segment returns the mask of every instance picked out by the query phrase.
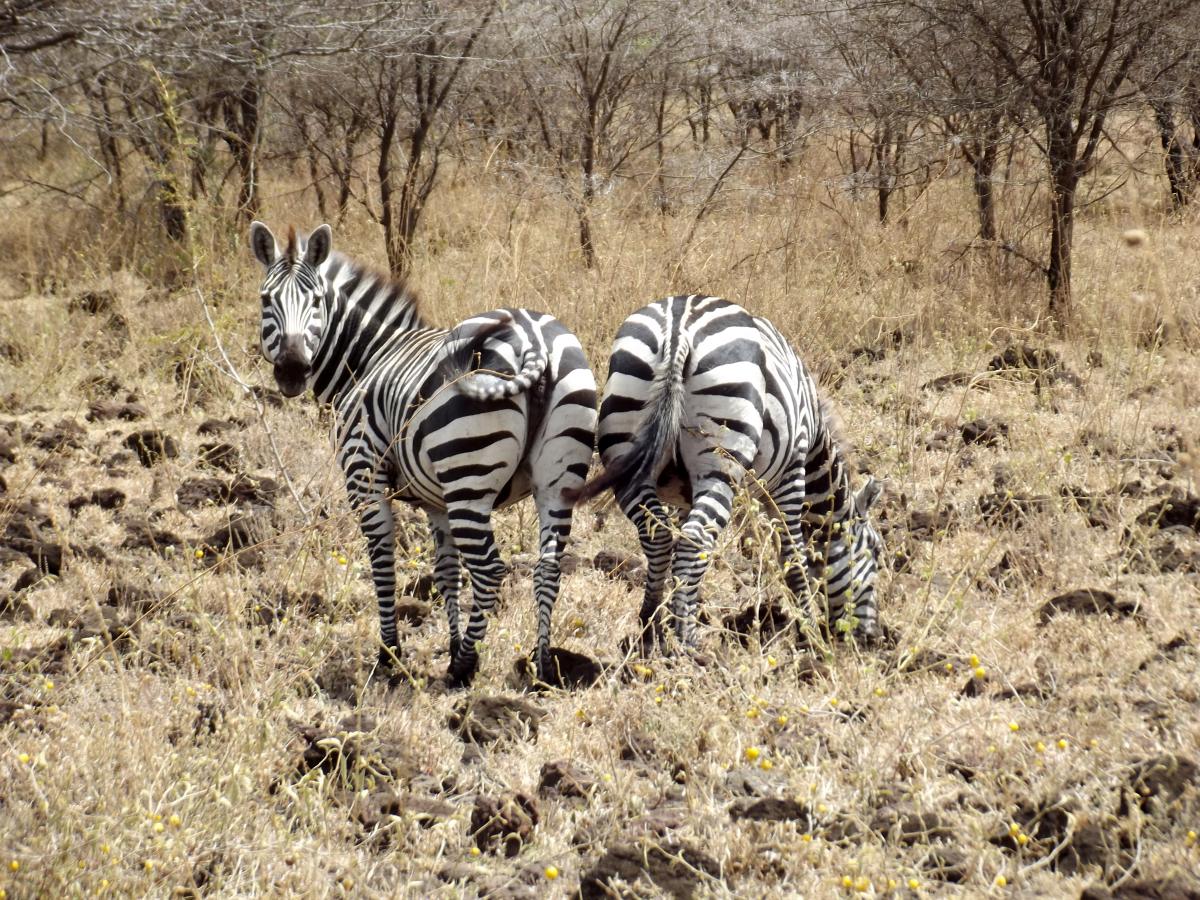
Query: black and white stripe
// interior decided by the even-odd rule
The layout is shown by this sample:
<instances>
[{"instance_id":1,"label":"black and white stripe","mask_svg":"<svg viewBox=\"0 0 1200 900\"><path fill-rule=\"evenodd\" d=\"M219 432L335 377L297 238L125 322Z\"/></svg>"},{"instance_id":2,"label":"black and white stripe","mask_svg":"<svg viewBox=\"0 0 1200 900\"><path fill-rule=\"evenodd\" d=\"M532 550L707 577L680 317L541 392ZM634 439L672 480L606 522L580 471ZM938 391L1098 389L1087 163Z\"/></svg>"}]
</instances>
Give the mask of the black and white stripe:
<instances>
[{"instance_id":1,"label":"black and white stripe","mask_svg":"<svg viewBox=\"0 0 1200 900\"><path fill-rule=\"evenodd\" d=\"M577 338L552 316L521 309L494 310L469 319L447 332L423 324L415 300L403 285L331 252L331 230L322 225L306 240L291 232L283 250L265 225L253 223L251 246L267 271L262 288L262 348L282 393L294 397L310 387L320 402L334 405L339 421L339 456L352 506L360 513L378 597L384 660L396 646L393 496L425 510L435 542L435 582L445 601L450 630L450 680L465 684L477 669L479 648L506 569L497 550L492 527L492 511L533 495L539 516L539 554L534 577L538 622L536 663L539 677L548 676L550 620L560 581L560 558L571 529L573 499L586 479L596 428L596 384ZM459 595L463 565L469 574L474 603L464 636L459 629Z\"/></svg>"},{"instance_id":2,"label":"black and white stripe","mask_svg":"<svg viewBox=\"0 0 1200 900\"><path fill-rule=\"evenodd\" d=\"M730 520L734 494L743 481L770 498L766 506L783 524L781 558L788 587L807 610L814 589L825 597L829 622L848 616L860 635L874 637L878 632L875 587L881 541L867 514L880 489L872 479L856 496L851 490L849 470L827 419L814 381L784 337L768 321L720 298L693 295L668 298L639 309L622 324L615 341L600 412L599 447L606 472L585 487L581 500L612 487L623 511L636 524L649 567L641 619L648 632L661 630L663 596L669 573L672 582L671 611L677 635L686 644L693 644L698 590L717 536ZM686 510L676 541L664 503Z\"/></svg>"}]
</instances>

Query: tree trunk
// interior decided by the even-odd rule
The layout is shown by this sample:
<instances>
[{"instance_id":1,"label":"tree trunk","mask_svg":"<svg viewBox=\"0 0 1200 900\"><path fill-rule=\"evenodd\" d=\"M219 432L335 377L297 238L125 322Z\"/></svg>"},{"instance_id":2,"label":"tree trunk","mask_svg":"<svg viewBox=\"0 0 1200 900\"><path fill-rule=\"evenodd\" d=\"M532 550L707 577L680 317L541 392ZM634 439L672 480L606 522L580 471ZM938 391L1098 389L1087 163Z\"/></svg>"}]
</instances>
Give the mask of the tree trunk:
<instances>
[{"instance_id":1,"label":"tree trunk","mask_svg":"<svg viewBox=\"0 0 1200 900\"><path fill-rule=\"evenodd\" d=\"M1178 209L1186 205L1189 199L1184 169L1183 148L1177 138L1173 110L1166 101L1154 101L1152 105L1159 133L1160 143L1164 153L1164 165L1169 184L1174 209Z\"/></svg>"},{"instance_id":2,"label":"tree trunk","mask_svg":"<svg viewBox=\"0 0 1200 900\"><path fill-rule=\"evenodd\" d=\"M665 176L665 144L664 140L666 108L668 97L668 83L664 77L660 90L656 110L655 136L656 160L657 204L660 214L666 215L670 212Z\"/></svg>"},{"instance_id":3,"label":"tree trunk","mask_svg":"<svg viewBox=\"0 0 1200 900\"><path fill-rule=\"evenodd\" d=\"M590 219L590 208L595 195L596 133L597 111L594 104L591 103L583 137L583 150L581 163L582 179L582 194L578 212L580 245L585 267L591 269L595 267L596 256Z\"/></svg>"},{"instance_id":4,"label":"tree trunk","mask_svg":"<svg viewBox=\"0 0 1200 900\"><path fill-rule=\"evenodd\" d=\"M994 184L993 177L998 155L998 149L995 142L989 141L979 152L970 157L973 173L973 188L976 199L979 224L979 236L983 241L993 242L997 239Z\"/></svg>"},{"instance_id":5,"label":"tree trunk","mask_svg":"<svg viewBox=\"0 0 1200 900\"><path fill-rule=\"evenodd\" d=\"M1063 335L1071 329L1073 311L1072 306L1071 263L1075 195L1078 181L1077 166L1073 151L1068 150L1070 157L1057 156L1051 144L1052 187L1051 208L1051 234L1050 257L1046 272L1049 293L1048 314L1058 332Z\"/></svg>"}]
</instances>

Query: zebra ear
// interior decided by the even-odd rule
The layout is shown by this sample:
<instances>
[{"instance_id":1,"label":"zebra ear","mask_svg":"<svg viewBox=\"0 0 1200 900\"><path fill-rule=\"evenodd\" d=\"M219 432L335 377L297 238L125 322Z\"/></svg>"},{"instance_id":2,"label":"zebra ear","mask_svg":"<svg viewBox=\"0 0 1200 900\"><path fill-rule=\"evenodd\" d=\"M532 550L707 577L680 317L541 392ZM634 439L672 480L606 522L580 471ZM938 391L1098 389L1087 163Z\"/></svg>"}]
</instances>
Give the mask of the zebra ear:
<instances>
[{"instance_id":1,"label":"zebra ear","mask_svg":"<svg viewBox=\"0 0 1200 900\"><path fill-rule=\"evenodd\" d=\"M332 239L331 227L327 224L322 224L309 236L305 253L305 262L314 267L319 267L327 260L331 251Z\"/></svg>"},{"instance_id":2,"label":"zebra ear","mask_svg":"<svg viewBox=\"0 0 1200 900\"><path fill-rule=\"evenodd\" d=\"M263 222L253 221L250 230L250 244L255 256L264 267L269 267L279 254L279 249L276 241L270 229Z\"/></svg>"},{"instance_id":3,"label":"zebra ear","mask_svg":"<svg viewBox=\"0 0 1200 900\"><path fill-rule=\"evenodd\" d=\"M854 504L856 512L861 516L865 516L882 494L882 484L871 476L864 486L854 496Z\"/></svg>"}]
</instances>

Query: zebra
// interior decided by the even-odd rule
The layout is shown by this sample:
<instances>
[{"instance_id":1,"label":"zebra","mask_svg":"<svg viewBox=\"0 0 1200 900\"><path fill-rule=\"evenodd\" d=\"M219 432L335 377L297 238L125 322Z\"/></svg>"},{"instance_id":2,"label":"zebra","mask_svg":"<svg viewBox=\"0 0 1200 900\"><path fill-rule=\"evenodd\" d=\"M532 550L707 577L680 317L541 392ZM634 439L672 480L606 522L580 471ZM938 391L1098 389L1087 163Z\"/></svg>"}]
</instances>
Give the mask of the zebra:
<instances>
[{"instance_id":1,"label":"zebra","mask_svg":"<svg viewBox=\"0 0 1200 900\"><path fill-rule=\"evenodd\" d=\"M875 594L881 539L867 515L882 489L873 478L854 494L847 464L815 382L783 335L769 322L718 296L686 295L659 300L633 313L620 327L611 354L609 375L601 401L598 446L605 469L575 497L581 502L611 487L620 507L636 527L648 564L641 618L644 641L662 637L664 592L669 568L672 579L671 610L676 636L684 647L694 646L698 588L718 535L730 520L735 491L744 480L768 501L766 507L782 525L780 558L787 586L816 626L811 589L824 595L828 620L871 640L880 637ZM687 512L675 540L664 503Z\"/></svg>"},{"instance_id":2,"label":"zebra","mask_svg":"<svg viewBox=\"0 0 1200 900\"><path fill-rule=\"evenodd\" d=\"M261 347L281 393L292 398L310 389L320 403L333 406L338 424L337 455L367 543L380 620L380 664L387 666L398 652L395 616L395 526L390 499L404 500L426 512L435 548L434 582L445 603L450 635L449 683L467 685L478 667L479 651L506 567L496 549L492 512L532 495L539 518L539 546L534 578L537 619L536 675L544 682L550 675L550 621L560 582L560 558L571 529L573 496L585 482L593 454L596 420L596 382L577 338L553 316L524 309L500 309L472 316L448 331L429 327L405 282L376 273L332 249L332 229L323 224L306 237L290 228L283 249L265 224L251 224L250 246L266 273L262 284ZM474 602L464 636L460 631L459 595L464 565L469 576Z\"/></svg>"}]
</instances>

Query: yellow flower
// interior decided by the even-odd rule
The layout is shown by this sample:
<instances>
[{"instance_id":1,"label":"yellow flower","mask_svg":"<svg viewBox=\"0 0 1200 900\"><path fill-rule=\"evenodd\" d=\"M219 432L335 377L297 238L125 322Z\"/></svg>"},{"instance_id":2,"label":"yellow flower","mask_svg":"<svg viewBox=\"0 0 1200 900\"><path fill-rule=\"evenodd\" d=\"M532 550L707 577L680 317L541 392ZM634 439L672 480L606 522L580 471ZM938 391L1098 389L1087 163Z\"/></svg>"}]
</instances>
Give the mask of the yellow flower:
<instances>
[{"instance_id":1,"label":"yellow flower","mask_svg":"<svg viewBox=\"0 0 1200 900\"><path fill-rule=\"evenodd\" d=\"M705 551L701 551L698 555L698 559L702 561L707 561L710 555Z\"/></svg>"},{"instance_id":2,"label":"yellow flower","mask_svg":"<svg viewBox=\"0 0 1200 900\"><path fill-rule=\"evenodd\" d=\"M848 889L852 888L854 884L853 878L848 875L842 876L842 886Z\"/></svg>"},{"instance_id":3,"label":"yellow flower","mask_svg":"<svg viewBox=\"0 0 1200 900\"><path fill-rule=\"evenodd\" d=\"M760 768L765 771L770 771L773 767L773 762L769 759L762 759L760 763Z\"/></svg>"},{"instance_id":4,"label":"yellow flower","mask_svg":"<svg viewBox=\"0 0 1200 900\"><path fill-rule=\"evenodd\" d=\"M1018 845L1025 846L1029 841L1029 836L1024 833L1019 833L1016 838Z\"/></svg>"},{"instance_id":5,"label":"yellow flower","mask_svg":"<svg viewBox=\"0 0 1200 900\"><path fill-rule=\"evenodd\" d=\"M143 866L146 872L151 872L154 868L154 862L148 859L143 861Z\"/></svg>"},{"instance_id":6,"label":"yellow flower","mask_svg":"<svg viewBox=\"0 0 1200 900\"><path fill-rule=\"evenodd\" d=\"M1068 747L1068 741L1065 739L1059 739L1057 742L1058 749L1062 750L1066 750Z\"/></svg>"},{"instance_id":7,"label":"yellow flower","mask_svg":"<svg viewBox=\"0 0 1200 900\"><path fill-rule=\"evenodd\" d=\"M854 883L854 889L859 892L865 892L869 890L871 886L869 879L864 876L860 876Z\"/></svg>"},{"instance_id":8,"label":"yellow flower","mask_svg":"<svg viewBox=\"0 0 1200 900\"><path fill-rule=\"evenodd\" d=\"M1017 722L1013 721L1008 724L1008 726L1011 732L1015 732L1019 731L1020 726Z\"/></svg>"},{"instance_id":9,"label":"yellow flower","mask_svg":"<svg viewBox=\"0 0 1200 900\"><path fill-rule=\"evenodd\" d=\"M52 680L46 680L44 683L44 689L48 691L54 690L55 685Z\"/></svg>"},{"instance_id":10,"label":"yellow flower","mask_svg":"<svg viewBox=\"0 0 1200 900\"><path fill-rule=\"evenodd\" d=\"M14 859L10 861L9 866L10 871L15 872L19 871L20 867L20 862Z\"/></svg>"},{"instance_id":11,"label":"yellow flower","mask_svg":"<svg viewBox=\"0 0 1200 900\"><path fill-rule=\"evenodd\" d=\"M153 830L157 833L162 833L165 829L165 825L161 822L155 822L153 826Z\"/></svg>"},{"instance_id":12,"label":"yellow flower","mask_svg":"<svg viewBox=\"0 0 1200 900\"><path fill-rule=\"evenodd\" d=\"M544 873L546 878L550 880L558 879L559 871L553 864L545 867Z\"/></svg>"},{"instance_id":13,"label":"yellow flower","mask_svg":"<svg viewBox=\"0 0 1200 900\"><path fill-rule=\"evenodd\" d=\"M194 555L196 559L203 559L205 554L203 549L198 548L194 551Z\"/></svg>"},{"instance_id":14,"label":"yellow flower","mask_svg":"<svg viewBox=\"0 0 1200 900\"><path fill-rule=\"evenodd\" d=\"M173 827L180 827L182 823L181 817L176 814L172 814L168 819L168 823Z\"/></svg>"},{"instance_id":15,"label":"yellow flower","mask_svg":"<svg viewBox=\"0 0 1200 900\"><path fill-rule=\"evenodd\" d=\"M986 677L986 669L982 666L975 666L973 673L975 678L982 679Z\"/></svg>"},{"instance_id":16,"label":"yellow flower","mask_svg":"<svg viewBox=\"0 0 1200 900\"><path fill-rule=\"evenodd\" d=\"M886 696L886 692L884 688L880 687L876 687L874 690L874 695L878 697L882 697Z\"/></svg>"},{"instance_id":17,"label":"yellow flower","mask_svg":"<svg viewBox=\"0 0 1200 900\"><path fill-rule=\"evenodd\" d=\"M1040 740L1036 742L1035 747L1036 752L1041 753L1045 752L1047 746Z\"/></svg>"},{"instance_id":18,"label":"yellow flower","mask_svg":"<svg viewBox=\"0 0 1200 900\"><path fill-rule=\"evenodd\" d=\"M1007 880L1004 875L998 875L995 879L995 883L997 887L1004 888L1007 884Z\"/></svg>"},{"instance_id":19,"label":"yellow flower","mask_svg":"<svg viewBox=\"0 0 1200 900\"><path fill-rule=\"evenodd\" d=\"M22 764L27 764L30 762L31 758L29 754L25 752L21 752L23 753L18 754L18 761Z\"/></svg>"},{"instance_id":20,"label":"yellow flower","mask_svg":"<svg viewBox=\"0 0 1200 900\"><path fill-rule=\"evenodd\" d=\"M976 654L972 654L969 658L969 663L972 668L980 666L980 658Z\"/></svg>"},{"instance_id":21,"label":"yellow flower","mask_svg":"<svg viewBox=\"0 0 1200 900\"><path fill-rule=\"evenodd\" d=\"M776 717L776 724L782 727L786 725L788 721L788 716L784 714L780 714L780 715Z\"/></svg>"},{"instance_id":22,"label":"yellow flower","mask_svg":"<svg viewBox=\"0 0 1200 900\"><path fill-rule=\"evenodd\" d=\"M914 891L919 889L920 883L918 879L914 878L910 878L907 883L909 888Z\"/></svg>"},{"instance_id":23,"label":"yellow flower","mask_svg":"<svg viewBox=\"0 0 1200 900\"><path fill-rule=\"evenodd\" d=\"M760 715L760 709L756 707L752 707L745 711L746 717L752 719L757 719Z\"/></svg>"},{"instance_id":24,"label":"yellow flower","mask_svg":"<svg viewBox=\"0 0 1200 900\"><path fill-rule=\"evenodd\" d=\"M801 841L805 843L811 843L813 839L812 835L808 833L801 836Z\"/></svg>"},{"instance_id":25,"label":"yellow flower","mask_svg":"<svg viewBox=\"0 0 1200 900\"><path fill-rule=\"evenodd\" d=\"M745 756L748 761L753 762L759 758L760 754L760 750L756 747L748 747L745 751Z\"/></svg>"},{"instance_id":26,"label":"yellow flower","mask_svg":"<svg viewBox=\"0 0 1200 900\"><path fill-rule=\"evenodd\" d=\"M1196 844L1198 838L1196 830L1188 830L1185 840L1185 844L1190 847Z\"/></svg>"},{"instance_id":27,"label":"yellow flower","mask_svg":"<svg viewBox=\"0 0 1200 900\"><path fill-rule=\"evenodd\" d=\"M1009 834L1014 837L1020 833L1020 826L1016 822L1010 823L1009 830Z\"/></svg>"},{"instance_id":28,"label":"yellow flower","mask_svg":"<svg viewBox=\"0 0 1200 900\"><path fill-rule=\"evenodd\" d=\"M944 665L945 671L949 673L954 671L954 667L953 663L948 661Z\"/></svg>"},{"instance_id":29,"label":"yellow flower","mask_svg":"<svg viewBox=\"0 0 1200 900\"><path fill-rule=\"evenodd\" d=\"M777 666L777 661L775 657L769 655L767 658L767 663L770 668L773 668Z\"/></svg>"},{"instance_id":30,"label":"yellow flower","mask_svg":"<svg viewBox=\"0 0 1200 900\"><path fill-rule=\"evenodd\" d=\"M479 856L481 852L477 846L472 846L469 851L469 855L474 856Z\"/></svg>"}]
</instances>

